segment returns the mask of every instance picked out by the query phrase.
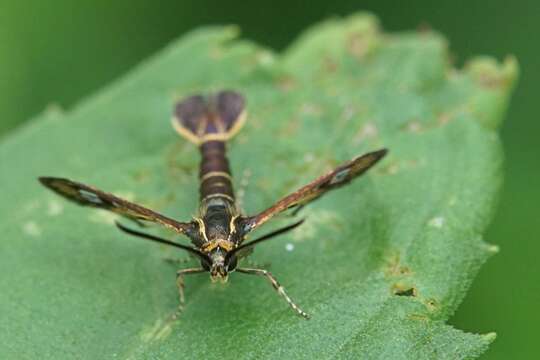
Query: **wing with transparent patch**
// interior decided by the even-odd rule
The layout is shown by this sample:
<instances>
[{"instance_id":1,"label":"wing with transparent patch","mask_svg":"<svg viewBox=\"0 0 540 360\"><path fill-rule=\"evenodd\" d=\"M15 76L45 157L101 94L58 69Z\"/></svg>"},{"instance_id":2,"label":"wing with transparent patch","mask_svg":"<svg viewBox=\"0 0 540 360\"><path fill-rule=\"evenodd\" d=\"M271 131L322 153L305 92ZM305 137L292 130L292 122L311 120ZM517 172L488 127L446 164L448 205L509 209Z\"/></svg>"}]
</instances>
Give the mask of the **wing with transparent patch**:
<instances>
[{"instance_id":1,"label":"wing with transparent patch","mask_svg":"<svg viewBox=\"0 0 540 360\"><path fill-rule=\"evenodd\" d=\"M269 208L254 216L248 217L245 221L244 231L248 232L263 224L271 218L281 212L297 206L306 204L318 198L328 191L344 185L362 174L374 165L387 154L387 149L382 149L358 157L340 166L328 173L322 176L291 194L283 198Z\"/></svg>"},{"instance_id":2,"label":"wing with transparent patch","mask_svg":"<svg viewBox=\"0 0 540 360\"><path fill-rule=\"evenodd\" d=\"M139 205L130 202L84 184L61 178L47 177L40 177L39 180L43 185L67 199L77 203L83 206L88 206L108 210L135 221L145 221L158 223L178 233L184 233L191 228L191 224L176 221Z\"/></svg>"}]
</instances>

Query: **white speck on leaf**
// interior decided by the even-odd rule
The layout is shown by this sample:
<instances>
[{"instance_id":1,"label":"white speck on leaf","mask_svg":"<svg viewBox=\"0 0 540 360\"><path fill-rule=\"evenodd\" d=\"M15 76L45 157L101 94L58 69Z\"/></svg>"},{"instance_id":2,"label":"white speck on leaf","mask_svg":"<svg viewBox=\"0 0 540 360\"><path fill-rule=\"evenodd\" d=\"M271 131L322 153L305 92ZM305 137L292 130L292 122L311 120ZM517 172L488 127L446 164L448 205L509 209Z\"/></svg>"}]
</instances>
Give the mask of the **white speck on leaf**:
<instances>
[{"instance_id":1,"label":"white speck on leaf","mask_svg":"<svg viewBox=\"0 0 540 360\"><path fill-rule=\"evenodd\" d=\"M294 244L290 243L288 243L285 245L285 249L290 252L294 250Z\"/></svg>"},{"instance_id":2,"label":"white speck on leaf","mask_svg":"<svg viewBox=\"0 0 540 360\"><path fill-rule=\"evenodd\" d=\"M309 163L315 160L315 157L313 153L309 152L307 152L304 156L304 161L307 163Z\"/></svg>"},{"instance_id":3,"label":"white speck on leaf","mask_svg":"<svg viewBox=\"0 0 540 360\"><path fill-rule=\"evenodd\" d=\"M41 229L37 223L33 221L28 221L23 225L23 229L24 233L28 235L33 237L37 237L41 235L42 234L42 230Z\"/></svg>"},{"instance_id":4,"label":"white speck on leaf","mask_svg":"<svg viewBox=\"0 0 540 360\"><path fill-rule=\"evenodd\" d=\"M52 200L48 202L47 215L51 216L55 216L60 215L63 211L63 205L59 202L55 200Z\"/></svg>"},{"instance_id":5,"label":"white speck on leaf","mask_svg":"<svg viewBox=\"0 0 540 360\"><path fill-rule=\"evenodd\" d=\"M407 126L407 131L413 133L420 133L422 130L422 126L420 122L416 121L411 121Z\"/></svg>"},{"instance_id":6,"label":"white speck on leaf","mask_svg":"<svg viewBox=\"0 0 540 360\"><path fill-rule=\"evenodd\" d=\"M268 66L272 66L275 62L275 59L271 52L265 51L258 53L257 59L260 65L270 67Z\"/></svg>"},{"instance_id":7,"label":"white speck on leaf","mask_svg":"<svg viewBox=\"0 0 540 360\"><path fill-rule=\"evenodd\" d=\"M368 122L363 125L356 134L353 139L353 143L356 144L362 143L364 140L374 138L378 135L378 130L376 126L373 122Z\"/></svg>"},{"instance_id":8,"label":"white speck on leaf","mask_svg":"<svg viewBox=\"0 0 540 360\"><path fill-rule=\"evenodd\" d=\"M351 106L348 106L344 108L342 116L345 121L348 121L354 117L356 113L355 109Z\"/></svg>"},{"instance_id":9,"label":"white speck on leaf","mask_svg":"<svg viewBox=\"0 0 540 360\"><path fill-rule=\"evenodd\" d=\"M394 163L389 166L387 172L389 173L387 174L393 175L397 174L399 172L400 166L398 163Z\"/></svg>"},{"instance_id":10,"label":"white speck on leaf","mask_svg":"<svg viewBox=\"0 0 540 360\"><path fill-rule=\"evenodd\" d=\"M300 110L303 115L313 116L317 116L321 114L321 108L314 104L312 104L307 103L302 105L301 110Z\"/></svg>"},{"instance_id":11,"label":"white speck on leaf","mask_svg":"<svg viewBox=\"0 0 540 360\"><path fill-rule=\"evenodd\" d=\"M445 221L444 217L439 216L431 219L428 223L429 226L431 227L438 228L442 228L445 222Z\"/></svg>"}]
</instances>

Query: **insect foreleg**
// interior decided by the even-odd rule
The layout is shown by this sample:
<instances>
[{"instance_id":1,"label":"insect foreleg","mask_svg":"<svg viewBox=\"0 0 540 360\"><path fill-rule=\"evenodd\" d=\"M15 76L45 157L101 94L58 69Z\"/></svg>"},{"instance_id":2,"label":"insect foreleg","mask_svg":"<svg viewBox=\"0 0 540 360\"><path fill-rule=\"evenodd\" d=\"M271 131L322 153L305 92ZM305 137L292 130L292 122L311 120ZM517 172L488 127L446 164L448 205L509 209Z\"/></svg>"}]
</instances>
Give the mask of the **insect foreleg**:
<instances>
[{"instance_id":1,"label":"insect foreleg","mask_svg":"<svg viewBox=\"0 0 540 360\"><path fill-rule=\"evenodd\" d=\"M179 270L176 275L177 277L176 282L178 290L180 303L178 309L178 314L182 311L184 303L185 303L184 288L184 276L187 275L201 273L206 272L206 270L202 268L189 268L187 269Z\"/></svg>"},{"instance_id":2,"label":"insect foreleg","mask_svg":"<svg viewBox=\"0 0 540 360\"><path fill-rule=\"evenodd\" d=\"M286 300L290 307L300 315L306 319L309 319L310 316L299 307L287 294L284 289L277 280L269 271L261 269L243 268L238 268L236 271L241 273L265 276L269 281L276 291Z\"/></svg>"}]
</instances>

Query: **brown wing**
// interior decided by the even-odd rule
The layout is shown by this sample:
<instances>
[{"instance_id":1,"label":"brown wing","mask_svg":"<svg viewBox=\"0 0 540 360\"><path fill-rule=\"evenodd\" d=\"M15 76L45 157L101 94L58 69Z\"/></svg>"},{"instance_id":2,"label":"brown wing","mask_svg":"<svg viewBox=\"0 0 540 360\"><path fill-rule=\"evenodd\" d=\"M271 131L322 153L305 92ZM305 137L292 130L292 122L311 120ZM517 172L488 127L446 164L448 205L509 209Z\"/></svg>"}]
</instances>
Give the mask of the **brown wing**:
<instances>
[{"instance_id":1,"label":"brown wing","mask_svg":"<svg viewBox=\"0 0 540 360\"><path fill-rule=\"evenodd\" d=\"M183 100L176 105L173 120L173 126L178 133L190 141L198 145L211 140L227 141L239 131L246 119L245 100L243 96L236 92L228 90L224 90L207 97L200 95L194 95Z\"/></svg>"},{"instance_id":2,"label":"brown wing","mask_svg":"<svg viewBox=\"0 0 540 360\"><path fill-rule=\"evenodd\" d=\"M281 199L271 207L256 215L246 219L245 231L248 232L261 225L277 214L283 211L299 205L303 205L318 198L328 191L346 184L366 171L386 155L388 149L382 149L358 157L338 167L332 171L322 176L291 194Z\"/></svg>"},{"instance_id":3,"label":"brown wing","mask_svg":"<svg viewBox=\"0 0 540 360\"><path fill-rule=\"evenodd\" d=\"M89 206L103 209L111 211L132 220L138 221L140 220L158 223L179 233L184 233L191 225L187 223L178 222L139 205L135 204L89 186L66 179L49 177L40 177L39 181L45 186L67 199L75 202L83 206Z\"/></svg>"}]
</instances>

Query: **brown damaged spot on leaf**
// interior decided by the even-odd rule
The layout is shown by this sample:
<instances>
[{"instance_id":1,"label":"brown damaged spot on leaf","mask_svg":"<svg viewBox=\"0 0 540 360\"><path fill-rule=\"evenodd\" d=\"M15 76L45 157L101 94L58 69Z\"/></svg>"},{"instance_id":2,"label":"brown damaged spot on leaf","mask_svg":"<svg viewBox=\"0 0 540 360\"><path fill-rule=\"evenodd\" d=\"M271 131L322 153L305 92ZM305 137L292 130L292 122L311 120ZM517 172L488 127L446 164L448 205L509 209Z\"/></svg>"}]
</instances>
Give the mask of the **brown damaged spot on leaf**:
<instances>
[{"instance_id":1,"label":"brown damaged spot on leaf","mask_svg":"<svg viewBox=\"0 0 540 360\"><path fill-rule=\"evenodd\" d=\"M429 321L430 319L429 317L423 314L411 314L407 317L409 317L409 319L417 321L421 321L426 322L424 321Z\"/></svg>"},{"instance_id":2,"label":"brown damaged spot on leaf","mask_svg":"<svg viewBox=\"0 0 540 360\"><path fill-rule=\"evenodd\" d=\"M390 163L389 163L384 166L380 166L376 168L374 172L379 174L388 175L396 175L400 170L402 166L401 166L399 162L395 161Z\"/></svg>"},{"instance_id":3,"label":"brown damaged spot on leaf","mask_svg":"<svg viewBox=\"0 0 540 360\"><path fill-rule=\"evenodd\" d=\"M431 298L430 299L426 299L424 302L427 308L430 312L434 312L438 310L439 309L439 305L437 301L435 299Z\"/></svg>"},{"instance_id":4,"label":"brown damaged spot on leaf","mask_svg":"<svg viewBox=\"0 0 540 360\"><path fill-rule=\"evenodd\" d=\"M144 169L143 169L132 173L132 177L135 182L140 183L148 183L151 178L152 172L148 170Z\"/></svg>"},{"instance_id":5,"label":"brown damaged spot on leaf","mask_svg":"<svg viewBox=\"0 0 540 360\"><path fill-rule=\"evenodd\" d=\"M418 291L416 287L414 286L409 285L401 283L395 283L392 287L392 294L397 296L416 297L418 296Z\"/></svg>"},{"instance_id":6,"label":"brown damaged spot on leaf","mask_svg":"<svg viewBox=\"0 0 540 360\"><path fill-rule=\"evenodd\" d=\"M451 113L442 113L438 115L437 122L439 126L443 126L450 122L452 118L453 117Z\"/></svg>"},{"instance_id":7,"label":"brown damaged spot on leaf","mask_svg":"<svg viewBox=\"0 0 540 360\"><path fill-rule=\"evenodd\" d=\"M430 120L429 123L423 122L417 119L414 119L406 123L401 129L406 132L416 134L420 134L444 126L453 120L457 116L455 115L468 111L463 108L459 108L451 111L442 112L437 115L435 121Z\"/></svg>"},{"instance_id":8,"label":"brown damaged spot on leaf","mask_svg":"<svg viewBox=\"0 0 540 360\"><path fill-rule=\"evenodd\" d=\"M291 138L299 132L301 123L298 119L290 119L290 120L286 122L284 126L279 130L278 134L279 138Z\"/></svg>"},{"instance_id":9,"label":"brown damaged spot on leaf","mask_svg":"<svg viewBox=\"0 0 540 360\"><path fill-rule=\"evenodd\" d=\"M288 93L295 89L297 86L297 84L295 80L292 76L288 75L286 76L282 76L277 79L276 84L277 87L280 91Z\"/></svg>"},{"instance_id":10,"label":"brown damaged spot on leaf","mask_svg":"<svg viewBox=\"0 0 540 360\"><path fill-rule=\"evenodd\" d=\"M389 257L386 263L385 272L386 277L407 276L412 274L411 269L407 266L401 263L400 255L397 253Z\"/></svg>"},{"instance_id":11,"label":"brown damaged spot on leaf","mask_svg":"<svg viewBox=\"0 0 540 360\"><path fill-rule=\"evenodd\" d=\"M360 61L363 60L372 53L373 53L379 43L380 28L378 20L375 17L367 15L367 16L358 16L355 23L349 30L346 37L346 48L347 52Z\"/></svg>"},{"instance_id":12,"label":"brown damaged spot on leaf","mask_svg":"<svg viewBox=\"0 0 540 360\"><path fill-rule=\"evenodd\" d=\"M480 86L491 89L504 88L510 87L513 83L517 74L517 60L512 56L508 56L501 65L494 58L485 57L481 57L474 59L468 63L465 67L466 72L471 75L472 79Z\"/></svg>"},{"instance_id":13,"label":"brown damaged spot on leaf","mask_svg":"<svg viewBox=\"0 0 540 360\"><path fill-rule=\"evenodd\" d=\"M370 49L370 42L361 34L356 34L352 33L354 34L350 34L347 40L347 48L350 54L356 58L360 60L364 59L367 54L369 53Z\"/></svg>"},{"instance_id":14,"label":"brown damaged spot on leaf","mask_svg":"<svg viewBox=\"0 0 540 360\"><path fill-rule=\"evenodd\" d=\"M418 167L422 167L426 165L426 160L422 158L418 159L402 159L398 161L389 162L383 166L378 167L371 172L380 175L395 175L402 171L413 170Z\"/></svg>"},{"instance_id":15,"label":"brown damaged spot on leaf","mask_svg":"<svg viewBox=\"0 0 540 360\"><path fill-rule=\"evenodd\" d=\"M334 73L338 71L338 65L337 61L336 61L329 56L325 56L324 58L323 56L323 68L326 72L331 74Z\"/></svg>"}]
</instances>

